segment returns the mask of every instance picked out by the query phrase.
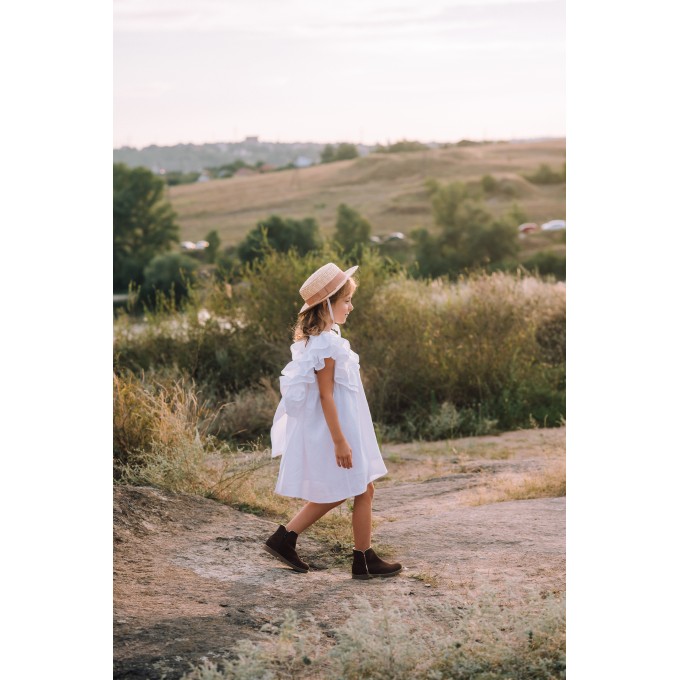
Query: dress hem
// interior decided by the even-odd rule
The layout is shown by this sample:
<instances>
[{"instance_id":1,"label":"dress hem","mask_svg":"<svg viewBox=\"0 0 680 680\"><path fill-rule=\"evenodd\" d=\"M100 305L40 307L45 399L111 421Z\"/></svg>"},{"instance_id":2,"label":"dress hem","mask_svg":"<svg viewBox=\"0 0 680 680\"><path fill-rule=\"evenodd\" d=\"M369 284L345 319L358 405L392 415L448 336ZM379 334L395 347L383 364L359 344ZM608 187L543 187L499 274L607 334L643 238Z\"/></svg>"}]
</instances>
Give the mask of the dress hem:
<instances>
[{"instance_id":1,"label":"dress hem","mask_svg":"<svg viewBox=\"0 0 680 680\"><path fill-rule=\"evenodd\" d=\"M388 474L388 470L387 472L382 472L372 475L366 483L365 487L360 491L348 493L348 494L340 498L326 499L318 499L308 498L301 495L285 493L280 492L275 490L274 493L281 496L292 498L296 498L310 502L323 503L330 503L348 499L364 493L368 484L377 479Z\"/></svg>"}]
</instances>

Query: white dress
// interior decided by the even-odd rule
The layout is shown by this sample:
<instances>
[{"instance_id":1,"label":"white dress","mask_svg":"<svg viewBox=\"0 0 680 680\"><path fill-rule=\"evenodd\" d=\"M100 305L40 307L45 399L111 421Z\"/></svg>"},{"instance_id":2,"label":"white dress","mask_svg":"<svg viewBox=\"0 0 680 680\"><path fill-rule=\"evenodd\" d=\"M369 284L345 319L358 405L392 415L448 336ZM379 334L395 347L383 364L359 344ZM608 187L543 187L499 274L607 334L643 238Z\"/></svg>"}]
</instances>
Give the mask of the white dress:
<instances>
[{"instance_id":1,"label":"white dress","mask_svg":"<svg viewBox=\"0 0 680 680\"><path fill-rule=\"evenodd\" d=\"M282 456L275 490L276 494L317 502L335 502L364 493L369 482L388 474L377 441L360 374L359 356L351 350L349 342L329 330L317 335L291 344L292 360L283 369L280 384L282 397L275 414L271 431L272 457ZM342 432L352 450L352 468L346 469L337 465L334 444L321 405L318 383L314 370L324 369L324 359L329 357L335 359L334 388L333 393Z\"/></svg>"}]
</instances>

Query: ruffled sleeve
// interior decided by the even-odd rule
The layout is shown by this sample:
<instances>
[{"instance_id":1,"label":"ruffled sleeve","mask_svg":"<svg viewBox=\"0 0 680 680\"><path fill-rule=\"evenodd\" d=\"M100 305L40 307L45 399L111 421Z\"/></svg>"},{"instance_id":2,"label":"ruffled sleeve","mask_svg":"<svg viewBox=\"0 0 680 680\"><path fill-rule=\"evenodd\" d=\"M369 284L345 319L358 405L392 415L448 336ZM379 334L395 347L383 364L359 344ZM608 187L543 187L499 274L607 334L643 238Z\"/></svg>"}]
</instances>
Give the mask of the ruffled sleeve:
<instances>
[{"instance_id":1,"label":"ruffled sleeve","mask_svg":"<svg viewBox=\"0 0 680 680\"><path fill-rule=\"evenodd\" d=\"M355 391L359 391L360 379L358 374L359 364L358 356L350 349L348 341L331 333L326 332L316 336L311 336L308 341L298 341L291 346L293 360L284 368L280 379L281 391L286 411L289 415L298 416L304 407L308 386L316 383L315 372L324 368L326 358L333 358L335 362L335 382Z\"/></svg>"}]
</instances>

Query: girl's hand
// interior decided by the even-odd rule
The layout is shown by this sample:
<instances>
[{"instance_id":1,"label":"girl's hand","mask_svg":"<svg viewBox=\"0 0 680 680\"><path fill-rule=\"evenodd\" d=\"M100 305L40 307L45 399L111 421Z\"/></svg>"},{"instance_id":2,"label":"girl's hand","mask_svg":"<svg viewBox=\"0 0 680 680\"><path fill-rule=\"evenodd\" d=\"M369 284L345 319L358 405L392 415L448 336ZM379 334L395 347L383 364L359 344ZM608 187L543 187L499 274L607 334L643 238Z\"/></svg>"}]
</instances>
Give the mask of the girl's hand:
<instances>
[{"instance_id":1,"label":"girl's hand","mask_svg":"<svg viewBox=\"0 0 680 680\"><path fill-rule=\"evenodd\" d=\"M336 461L339 467L348 469L352 468L352 451L347 441L343 440L342 442L335 444L335 451Z\"/></svg>"}]
</instances>

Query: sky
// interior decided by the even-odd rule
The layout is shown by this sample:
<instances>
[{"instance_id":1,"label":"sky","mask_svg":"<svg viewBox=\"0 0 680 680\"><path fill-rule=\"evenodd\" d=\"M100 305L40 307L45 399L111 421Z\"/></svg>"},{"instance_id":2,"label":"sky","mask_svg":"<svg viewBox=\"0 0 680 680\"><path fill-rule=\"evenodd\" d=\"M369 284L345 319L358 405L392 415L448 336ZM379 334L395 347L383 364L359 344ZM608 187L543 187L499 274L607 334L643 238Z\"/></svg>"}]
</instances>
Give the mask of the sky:
<instances>
[{"instance_id":1,"label":"sky","mask_svg":"<svg viewBox=\"0 0 680 680\"><path fill-rule=\"evenodd\" d=\"M113 145L117 147L236 141L255 134L262 141L346 142L373 144L408 139L443 142L464 139L498 139L565 136L565 0L345 0L341 3L319 0L113 0Z\"/></svg>"}]
</instances>

